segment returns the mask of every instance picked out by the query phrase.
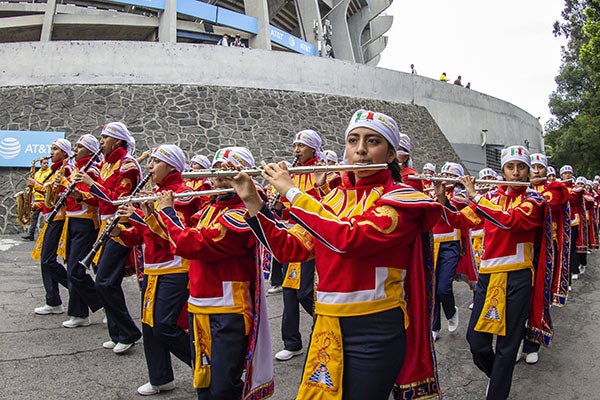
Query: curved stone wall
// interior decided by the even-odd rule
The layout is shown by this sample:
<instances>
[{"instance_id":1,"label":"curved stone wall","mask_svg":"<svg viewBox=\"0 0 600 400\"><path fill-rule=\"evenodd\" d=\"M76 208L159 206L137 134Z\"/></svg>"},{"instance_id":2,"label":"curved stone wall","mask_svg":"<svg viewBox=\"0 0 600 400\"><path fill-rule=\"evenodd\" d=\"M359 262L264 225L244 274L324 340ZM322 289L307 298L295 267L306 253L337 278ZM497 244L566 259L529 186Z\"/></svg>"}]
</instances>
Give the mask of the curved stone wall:
<instances>
[{"instance_id":1,"label":"curved stone wall","mask_svg":"<svg viewBox=\"0 0 600 400\"><path fill-rule=\"evenodd\" d=\"M310 128L322 133L324 149L333 149L341 157L343 150L343 133L352 113L359 108L378 110L394 117L403 131L413 132L414 164L420 168L426 162L442 163L447 160L459 161L458 157L428 112L424 107L375 100L289 91L190 85L64 85L0 87L0 129L25 130L63 131L72 143L80 134L89 133L99 135L102 125L109 121L120 120L128 126L136 139L137 153L163 143L176 143L188 154L202 153L211 157L218 148L233 145L247 146L251 149L257 161L291 160L291 144L295 131ZM13 194L23 188L28 169L3 169L0 173L0 232L13 233L20 229L16 224Z\"/></svg>"}]
</instances>

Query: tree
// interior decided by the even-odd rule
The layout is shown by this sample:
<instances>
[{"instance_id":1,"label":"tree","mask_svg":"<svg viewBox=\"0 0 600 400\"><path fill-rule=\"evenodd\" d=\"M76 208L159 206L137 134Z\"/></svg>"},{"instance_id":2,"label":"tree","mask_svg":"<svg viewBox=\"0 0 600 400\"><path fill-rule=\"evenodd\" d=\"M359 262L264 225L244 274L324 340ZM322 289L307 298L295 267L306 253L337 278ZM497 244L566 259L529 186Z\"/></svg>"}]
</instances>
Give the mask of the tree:
<instances>
[{"instance_id":1,"label":"tree","mask_svg":"<svg viewBox=\"0 0 600 400\"><path fill-rule=\"evenodd\" d=\"M546 140L552 150L551 159L554 165L572 164L577 175L592 175L600 173L600 162L598 158L600 151L600 0L566 0L562 16L564 21L554 23L554 35L564 36L569 40L562 50L563 63L556 78L557 88L551 95L549 104L553 118L546 125L547 136Z\"/></svg>"}]
</instances>

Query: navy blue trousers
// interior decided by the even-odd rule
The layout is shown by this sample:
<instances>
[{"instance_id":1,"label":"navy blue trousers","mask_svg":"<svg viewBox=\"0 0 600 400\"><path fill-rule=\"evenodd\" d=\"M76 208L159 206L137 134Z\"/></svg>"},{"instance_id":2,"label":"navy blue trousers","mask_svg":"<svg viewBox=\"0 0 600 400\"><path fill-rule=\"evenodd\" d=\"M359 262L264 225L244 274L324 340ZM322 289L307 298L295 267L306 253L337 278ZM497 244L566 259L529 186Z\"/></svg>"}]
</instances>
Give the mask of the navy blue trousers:
<instances>
[{"instance_id":1,"label":"navy blue trousers","mask_svg":"<svg viewBox=\"0 0 600 400\"><path fill-rule=\"evenodd\" d=\"M302 349L302 340L300 330L300 304L304 308L307 313L312 316L314 309L314 276L315 260L302 263L301 268L300 288L297 290L283 287L283 298L284 306L283 310L281 331L284 344L284 348L290 351L297 351ZM288 273L286 264L284 274Z\"/></svg>"},{"instance_id":2,"label":"navy blue trousers","mask_svg":"<svg viewBox=\"0 0 600 400\"><path fill-rule=\"evenodd\" d=\"M180 314L187 301L189 294L187 287L188 283L188 273L177 273L158 276L154 302L153 327L143 323L142 328L144 350L151 384L156 386L165 384L174 380L171 358L171 353L191 367L191 358L190 337L177 323ZM142 303L148 279L146 275L143 282L142 295Z\"/></svg>"},{"instance_id":3,"label":"navy blue trousers","mask_svg":"<svg viewBox=\"0 0 600 400\"><path fill-rule=\"evenodd\" d=\"M343 317L339 319L342 336L342 341L344 357L342 390L343 400L388 400L396 379L403 364L406 346L406 335L404 325L404 314L400 308L390 310L368 315L352 317Z\"/></svg>"},{"instance_id":4,"label":"navy blue trousers","mask_svg":"<svg viewBox=\"0 0 600 400\"><path fill-rule=\"evenodd\" d=\"M242 314L209 314L212 340L210 366L211 364L211 380L208 388L197 389L198 400L232 400L241 398L243 386L242 375L245 365L245 356L248 342L248 338L245 334L244 320ZM195 349L192 342L191 349L192 359L195 359ZM190 313L190 327L193 327L193 317ZM193 341L194 334L190 334L190 340Z\"/></svg>"},{"instance_id":5,"label":"navy blue trousers","mask_svg":"<svg viewBox=\"0 0 600 400\"><path fill-rule=\"evenodd\" d=\"M510 391L516 356L525 331L525 323L529 314L529 307L532 290L532 274L530 269L508 272L506 300L506 336L497 336L495 350L492 346L493 335L488 333L476 332L474 328L482 311L490 278L490 274L480 274L477 282L474 300L474 304L467 332L467 338L475 365L490 378L487 400L503 400L508 398Z\"/></svg>"},{"instance_id":6,"label":"navy blue trousers","mask_svg":"<svg viewBox=\"0 0 600 400\"><path fill-rule=\"evenodd\" d=\"M578 230L578 226L571 226L571 234L570 257L570 265L569 286L572 282L572 274L579 274L580 270L579 268L581 261L579 254L576 250L578 249L576 244L579 234Z\"/></svg>"},{"instance_id":7,"label":"navy blue trousers","mask_svg":"<svg viewBox=\"0 0 600 400\"><path fill-rule=\"evenodd\" d=\"M140 331L135 324L128 310L121 285L124 277L124 267L129 255L131 249L120 244L109 238L105 244L99 260L95 283L96 289L106 312L108 329L111 340L116 343L120 342L126 344L132 343L140 339L142 335Z\"/></svg>"},{"instance_id":8,"label":"navy blue trousers","mask_svg":"<svg viewBox=\"0 0 600 400\"><path fill-rule=\"evenodd\" d=\"M69 299L68 316L84 318L89 316L89 308L93 311L99 310L102 306L100 299L96 293L94 281L86 272L84 267L79 263L90 251L98 235L98 229L94 227L94 221L90 219L78 218L69 218L68 225L67 266L67 276L69 291Z\"/></svg>"},{"instance_id":9,"label":"navy blue trousers","mask_svg":"<svg viewBox=\"0 0 600 400\"><path fill-rule=\"evenodd\" d=\"M47 226L42 245L41 254L41 272L43 284L46 292L46 304L50 306L57 306L62 304L59 289L59 284L68 288L67 277L67 272L64 266L57 261L57 250L61 234L64 224L64 220L55 220Z\"/></svg>"},{"instance_id":10,"label":"navy blue trousers","mask_svg":"<svg viewBox=\"0 0 600 400\"><path fill-rule=\"evenodd\" d=\"M279 262L273 258L272 257L271 266L271 271L270 278L271 286L281 286L283 282L283 265Z\"/></svg>"},{"instance_id":11,"label":"navy blue trousers","mask_svg":"<svg viewBox=\"0 0 600 400\"><path fill-rule=\"evenodd\" d=\"M455 304L455 300L453 292L453 283L460 256L460 241L441 242L436 265L436 285L434 311L434 315L432 327L433 332L441 330L441 308L443 308L446 318L449 319L453 317L456 311Z\"/></svg>"},{"instance_id":12,"label":"navy blue trousers","mask_svg":"<svg viewBox=\"0 0 600 400\"><path fill-rule=\"evenodd\" d=\"M33 211L31 214L30 221L30 225L27 234L29 236L34 239L36 229L37 229L40 214L42 214L41 210L37 210L39 211Z\"/></svg>"}]
</instances>

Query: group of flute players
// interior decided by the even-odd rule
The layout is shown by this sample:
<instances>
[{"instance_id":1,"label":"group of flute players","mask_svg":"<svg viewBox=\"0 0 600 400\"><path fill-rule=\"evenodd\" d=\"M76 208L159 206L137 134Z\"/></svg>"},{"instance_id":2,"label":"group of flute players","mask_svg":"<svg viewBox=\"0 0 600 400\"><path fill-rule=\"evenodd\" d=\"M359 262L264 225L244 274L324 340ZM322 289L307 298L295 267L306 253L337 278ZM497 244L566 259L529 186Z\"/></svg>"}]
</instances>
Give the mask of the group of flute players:
<instances>
[{"instance_id":1,"label":"group of flute players","mask_svg":"<svg viewBox=\"0 0 600 400\"><path fill-rule=\"evenodd\" d=\"M400 132L394 119L377 111L357 110L344 132L345 147L343 165L322 168L321 138L311 129L294 135L294 168L282 162L256 166L251 152L242 146L218 149L212 161L197 155L190 162L206 172L189 172L183 151L177 145L163 144L151 151L146 176L133 155L134 140L124 124L115 121L104 126L99 141L91 134L80 136L73 150L66 139L57 139L51 147L52 175L45 185L27 181L37 191L55 190L60 196L53 207L44 206L45 223L32 255L40 259L46 302L35 314L64 313L58 284L69 288L66 328L90 325L89 313L104 309L110 339L101 345L117 354L127 353L142 336L150 381L136 389L143 396L175 389L171 353L191 367L198 399L263 399L274 394L273 359L260 254L265 251L285 267L283 336L286 353L279 360L302 354L297 323L299 303L315 317L297 399L389 399L438 399L443 395L438 382L434 343L441 331L440 314L443 308L450 333L458 327L458 309L454 304L451 280L460 275L472 282L474 297L467 337L475 364L489 377L486 399L507 399L513 370L522 340L537 352L537 346L551 343L550 304L565 305L575 271L589 248L598 248L596 209L584 205L591 195L574 186L567 167L562 182L546 180L547 161L544 155L531 155L523 146L512 146L502 151L502 174L506 182L482 193L475 178L465 175L460 164L446 163L440 176L420 175L412 168L410 138ZM124 275L137 272L142 288L142 332L129 314L121 286ZM472 243L470 232L483 231L482 244ZM260 175L269 185L262 189L252 177Z\"/></svg>"}]
</instances>

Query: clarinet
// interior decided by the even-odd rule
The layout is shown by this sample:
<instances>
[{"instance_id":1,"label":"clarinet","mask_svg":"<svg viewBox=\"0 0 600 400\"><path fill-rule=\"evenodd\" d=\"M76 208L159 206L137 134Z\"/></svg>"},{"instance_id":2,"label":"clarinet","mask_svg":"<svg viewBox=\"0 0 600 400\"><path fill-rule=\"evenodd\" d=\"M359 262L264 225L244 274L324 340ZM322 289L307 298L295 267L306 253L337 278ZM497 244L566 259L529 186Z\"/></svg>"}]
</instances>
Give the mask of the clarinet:
<instances>
[{"instance_id":1,"label":"clarinet","mask_svg":"<svg viewBox=\"0 0 600 400\"><path fill-rule=\"evenodd\" d=\"M94 244L89 252L84 259L79 261L79 264L88 269L89 269L91 265L94 258L100 249L110 236L110 232L116 227L119 221L118 214L118 210L113 217L111 223L107 224ZM145 185L151 177L151 173L148 173L138 184L135 188L127 198L127 204L131 201L138 192L143 189Z\"/></svg>"},{"instance_id":2,"label":"clarinet","mask_svg":"<svg viewBox=\"0 0 600 400\"><path fill-rule=\"evenodd\" d=\"M270 210L274 210L275 205L281 200L281 195L278 193L276 193L271 200L267 205ZM299 157L295 157L295 158L292 164L292 167L295 167L297 165Z\"/></svg>"},{"instance_id":3,"label":"clarinet","mask_svg":"<svg viewBox=\"0 0 600 400\"><path fill-rule=\"evenodd\" d=\"M77 184L76 182L71 182L67 190L62 193L56 202L54 208L48 217L47 221L49 225L54 219L58 213L60 209L65 203L68 197L74 190ZM85 173L87 172L99 157L102 152L102 147L95 153L94 153L90 159L81 171Z\"/></svg>"}]
</instances>

